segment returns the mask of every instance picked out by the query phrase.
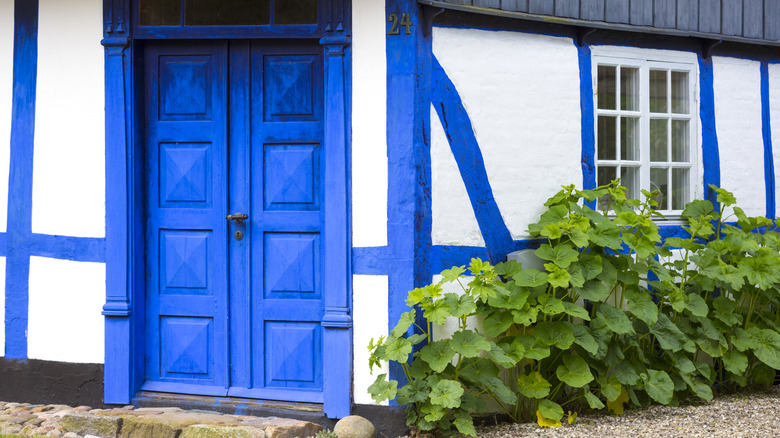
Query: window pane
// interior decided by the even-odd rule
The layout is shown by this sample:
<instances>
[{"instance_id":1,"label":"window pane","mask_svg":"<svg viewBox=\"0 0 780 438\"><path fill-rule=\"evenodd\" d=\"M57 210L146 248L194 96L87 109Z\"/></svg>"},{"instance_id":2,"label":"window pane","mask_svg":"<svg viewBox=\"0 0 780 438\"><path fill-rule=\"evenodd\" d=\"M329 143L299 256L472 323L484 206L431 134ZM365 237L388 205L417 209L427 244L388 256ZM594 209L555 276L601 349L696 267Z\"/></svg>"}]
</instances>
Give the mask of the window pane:
<instances>
[{"instance_id":1,"label":"window pane","mask_svg":"<svg viewBox=\"0 0 780 438\"><path fill-rule=\"evenodd\" d=\"M651 168L650 179L651 177L651 191L660 190L661 193L659 197L655 199L659 204L658 209L660 210L664 210L668 209L667 202L668 186L667 188L668 180L668 169L664 168Z\"/></svg>"},{"instance_id":2,"label":"window pane","mask_svg":"<svg viewBox=\"0 0 780 438\"><path fill-rule=\"evenodd\" d=\"M180 25L180 18L181 0L141 0L139 5L140 13L140 26L176 26Z\"/></svg>"},{"instance_id":3,"label":"window pane","mask_svg":"<svg viewBox=\"0 0 780 438\"><path fill-rule=\"evenodd\" d=\"M621 139L621 159L624 160L638 161L640 159L639 148L639 118L629 117L621 117L621 127L620 131Z\"/></svg>"},{"instance_id":4,"label":"window pane","mask_svg":"<svg viewBox=\"0 0 780 438\"><path fill-rule=\"evenodd\" d=\"M667 147L667 119L650 119L650 161L657 162L665 162L668 160Z\"/></svg>"},{"instance_id":5,"label":"window pane","mask_svg":"<svg viewBox=\"0 0 780 438\"><path fill-rule=\"evenodd\" d=\"M686 168L676 168L672 170L672 210L683 210L686 204L690 201L689 197L690 193L689 174L690 170Z\"/></svg>"},{"instance_id":6,"label":"window pane","mask_svg":"<svg viewBox=\"0 0 780 438\"><path fill-rule=\"evenodd\" d=\"M185 0L185 25L265 25L270 24L270 0Z\"/></svg>"},{"instance_id":7,"label":"window pane","mask_svg":"<svg viewBox=\"0 0 780 438\"><path fill-rule=\"evenodd\" d=\"M598 158L601 160L614 160L617 158L616 151L616 117L606 116L598 116Z\"/></svg>"},{"instance_id":8,"label":"window pane","mask_svg":"<svg viewBox=\"0 0 780 438\"><path fill-rule=\"evenodd\" d=\"M276 0L274 7L274 24L317 24L318 20L317 7L318 0Z\"/></svg>"},{"instance_id":9,"label":"window pane","mask_svg":"<svg viewBox=\"0 0 780 438\"><path fill-rule=\"evenodd\" d=\"M689 162L689 121L683 120L672 120L672 161L677 162Z\"/></svg>"},{"instance_id":10,"label":"window pane","mask_svg":"<svg viewBox=\"0 0 780 438\"><path fill-rule=\"evenodd\" d=\"M621 169L621 185L627 188L626 194L628 198L633 199L639 199L640 190L639 173L639 168L635 167L629 167L623 166Z\"/></svg>"},{"instance_id":11,"label":"window pane","mask_svg":"<svg viewBox=\"0 0 780 438\"><path fill-rule=\"evenodd\" d=\"M638 111L639 109L639 91L638 68L621 67L621 82L620 87L621 103L621 110Z\"/></svg>"},{"instance_id":12,"label":"window pane","mask_svg":"<svg viewBox=\"0 0 780 438\"><path fill-rule=\"evenodd\" d=\"M649 86L650 100L650 111L657 113L667 113L667 72L664 70L650 70L650 74L649 78L650 82Z\"/></svg>"},{"instance_id":13,"label":"window pane","mask_svg":"<svg viewBox=\"0 0 780 438\"><path fill-rule=\"evenodd\" d=\"M672 98L672 112L679 114L689 114L688 72L671 72Z\"/></svg>"},{"instance_id":14,"label":"window pane","mask_svg":"<svg viewBox=\"0 0 780 438\"><path fill-rule=\"evenodd\" d=\"M598 66L598 88L597 93L598 109L616 109L616 67L606 66Z\"/></svg>"},{"instance_id":15,"label":"window pane","mask_svg":"<svg viewBox=\"0 0 780 438\"><path fill-rule=\"evenodd\" d=\"M606 185L617 178L616 175L616 167L606 166L598 166L597 171L598 176L597 181L598 186Z\"/></svg>"}]
</instances>

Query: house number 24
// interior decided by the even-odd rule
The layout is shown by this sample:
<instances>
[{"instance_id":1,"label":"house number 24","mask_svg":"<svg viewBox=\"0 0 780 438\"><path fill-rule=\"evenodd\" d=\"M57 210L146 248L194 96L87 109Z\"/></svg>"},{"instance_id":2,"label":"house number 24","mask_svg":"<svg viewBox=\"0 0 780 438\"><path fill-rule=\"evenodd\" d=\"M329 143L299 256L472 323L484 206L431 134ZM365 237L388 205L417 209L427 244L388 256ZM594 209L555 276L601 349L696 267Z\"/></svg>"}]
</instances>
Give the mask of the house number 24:
<instances>
[{"instance_id":1,"label":"house number 24","mask_svg":"<svg viewBox=\"0 0 780 438\"><path fill-rule=\"evenodd\" d=\"M405 27L405 34L410 36L412 23L410 19L410 13L405 13L401 14L400 21L397 14L393 13L394 14L390 14L387 21L390 23L390 28L387 33L387 35L400 35L400 27Z\"/></svg>"}]
</instances>

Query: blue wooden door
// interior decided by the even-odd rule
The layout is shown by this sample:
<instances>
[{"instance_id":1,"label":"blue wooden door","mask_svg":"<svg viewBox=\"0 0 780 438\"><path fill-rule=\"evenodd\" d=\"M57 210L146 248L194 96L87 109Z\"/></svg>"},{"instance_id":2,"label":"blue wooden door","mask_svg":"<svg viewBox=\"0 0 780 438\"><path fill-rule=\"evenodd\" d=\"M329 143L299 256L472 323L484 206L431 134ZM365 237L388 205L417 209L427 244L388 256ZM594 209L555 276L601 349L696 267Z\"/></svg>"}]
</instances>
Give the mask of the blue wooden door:
<instances>
[{"instance_id":1,"label":"blue wooden door","mask_svg":"<svg viewBox=\"0 0 780 438\"><path fill-rule=\"evenodd\" d=\"M323 402L321 257L323 245L322 174L325 164L321 150L323 125L322 78L322 50L318 43L245 41L154 44L146 48L147 155L148 185L146 337L147 357L146 390L315 402ZM225 220L231 212L249 215L246 220Z\"/></svg>"}]
</instances>

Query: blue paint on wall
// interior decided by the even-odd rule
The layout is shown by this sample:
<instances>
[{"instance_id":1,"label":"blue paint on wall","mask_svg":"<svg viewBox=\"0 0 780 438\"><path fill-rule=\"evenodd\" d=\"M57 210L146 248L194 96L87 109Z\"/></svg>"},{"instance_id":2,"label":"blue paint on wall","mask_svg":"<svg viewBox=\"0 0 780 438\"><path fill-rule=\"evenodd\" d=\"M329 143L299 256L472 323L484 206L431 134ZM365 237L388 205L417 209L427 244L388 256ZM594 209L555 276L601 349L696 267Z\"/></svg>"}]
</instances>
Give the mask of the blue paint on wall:
<instances>
[{"instance_id":1,"label":"blue paint on wall","mask_svg":"<svg viewBox=\"0 0 780 438\"><path fill-rule=\"evenodd\" d=\"M352 273L358 275L389 275L391 269L389 250L386 245L381 247L354 247L352 250Z\"/></svg>"},{"instance_id":2,"label":"blue paint on wall","mask_svg":"<svg viewBox=\"0 0 780 438\"><path fill-rule=\"evenodd\" d=\"M716 199L717 195L709 186L710 184L720 187L720 164L714 105L713 68L712 59L699 56L700 100L700 115L702 134L702 158L704 170L703 185L705 199L710 200L715 207L716 211L720 209Z\"/></svg>"},{"instance_id":3,"label":"blue paint on wall","mask_svg":"<svg viewBox=\"0 0 780 438\"><path fill-rule=\"evenodd\" d=\"M12 113L10 148L9 186L7 220L7 239L8 247L6 265L5 302L6 306L5 321L5 358L27 358L28 293L29 267L29 257L24 248L25 239L31 231L32 182L33 168L33 146L35 115L37 57L38 0L16 0L14 4L14 51Z\"/></svg>"},{"instance_id":4,"label":"blue paint on wall","mask_svg":"<svg viewBox=\"0 0 780 438\"><path fill-rule=\"evenodd\" d=\"M769 86L768 63L765 61L761 63L760 73L761 75L761 94L762 116L762 130L764 149L764 170L766 193L766 216L773 219L776 215L775 178L771 125L771 119L769 99Z\"/></svg>"},{"instance_id":5,"label":"blue paint on wall","mask_svg":"<svg viewBox=\"0 0 780 438\"><path fill-rule=\"evenodd\" d=\"M454 85L436 58L432 60L432 70L433 85L431 101L440 119L467 191L491 261L497 263L505 260L507 254L513 250L513 241L496 202L489 181L484 162L469 116Z\"/></svg>"},{"instance_id":6,"label":"blue paint on wall","mask_svg":"<svg viewBox=\"0 0 780 438\"><path fill-rule=\"evenodd\" d=\"M577 45L580 77L580 96L581 118L581 143L582 147L581 156L581 162L583 182L583 189L593 189L597 186L596 179L595 154L594 99L592 80L592 73L591 50L587 45ZM595 200L588 204L591 208L595 208Z\"/></svg>"}]
</instances>

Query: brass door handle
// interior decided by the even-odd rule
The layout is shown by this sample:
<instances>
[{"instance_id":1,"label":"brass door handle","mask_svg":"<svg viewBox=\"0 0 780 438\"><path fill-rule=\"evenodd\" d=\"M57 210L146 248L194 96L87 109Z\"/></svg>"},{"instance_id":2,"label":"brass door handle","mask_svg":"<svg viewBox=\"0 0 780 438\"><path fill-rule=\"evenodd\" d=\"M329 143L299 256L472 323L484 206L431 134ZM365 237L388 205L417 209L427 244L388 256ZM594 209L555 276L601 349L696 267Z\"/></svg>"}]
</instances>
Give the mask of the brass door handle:
<instances>
[{"instance_id":1,"label":"brass door handle","mask_svg":"<svg viewBox=\"0 0 780 438\"><path fill-rule=\"evenodd\" d=\"M246 214L238 213L239 212L236 213L227 215L226 218L229 221L235 221L237 225L242 223L242 221L246 220L250 217Z\"/></svg>"}]
</instances>

